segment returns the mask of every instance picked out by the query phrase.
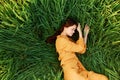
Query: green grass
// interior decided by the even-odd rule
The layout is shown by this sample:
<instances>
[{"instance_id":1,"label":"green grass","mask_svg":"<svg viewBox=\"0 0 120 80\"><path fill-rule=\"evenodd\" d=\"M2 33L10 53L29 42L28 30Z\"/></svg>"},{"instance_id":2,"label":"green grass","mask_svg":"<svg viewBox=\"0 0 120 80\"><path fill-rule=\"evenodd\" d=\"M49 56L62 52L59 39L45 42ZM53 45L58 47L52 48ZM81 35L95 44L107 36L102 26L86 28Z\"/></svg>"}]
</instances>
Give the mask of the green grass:
<instances>
[{"instance_id":1,"label":"green grass","mask_svg":"<svg viewBox=\"0 0 120 80\"><path fill-rule=\"evenodd\" d=\"M96 72L101 73L109 77L109 80L119 80L120 78L120 43L120 1L118 0L1 0L0 3L0 79L3 80L63 80L63 74L58 59L57 60L58 55L56 52L54 44L47 44L44 42L46 38L54 33L60 26L62 21L64 21L66 18L70 16L76 19L77 19L77 21L81 23L83 30L84 25L87 24L91 27L90 32L88 39L87 47L88 47L86 53L82 55L78 55L78 56L80 60L86 68L88 70L92 70Z\"/></svg>"}]
</instances>

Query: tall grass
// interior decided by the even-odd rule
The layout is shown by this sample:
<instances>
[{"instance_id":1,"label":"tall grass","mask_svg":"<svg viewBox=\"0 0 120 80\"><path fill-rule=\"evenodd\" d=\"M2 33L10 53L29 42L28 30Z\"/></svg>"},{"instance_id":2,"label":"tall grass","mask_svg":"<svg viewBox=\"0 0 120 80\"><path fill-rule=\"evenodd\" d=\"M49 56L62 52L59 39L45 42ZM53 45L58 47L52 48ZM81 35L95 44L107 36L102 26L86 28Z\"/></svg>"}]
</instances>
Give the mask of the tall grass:
<instances>
[{"instance_id":1,"label":"tall grass","mask_svg":"<svg viewBox=\"0 0 120 80\"><path fill-rule=\"evenodd\" d=\"M60 26L63 21L69 16L76 19L77 21L81 23L83 30L84 25L87 24L91 27L87 45L87 50L86 54L82 55L78 55L78 56L80 60L87 69L88 70L92 70L96 72L104 74L109 77L110 80L119 80L120 78L120 67L119 69L120 63L120 9L120 1L118 0L1 0L0 3L0 79L3 80L63 80L63 75L61 67L59 66L59 62L57 58L58 56L56 52L54 44L47 44L44 42L46 38L54 33Z\"/></svg>"}]
</instances>

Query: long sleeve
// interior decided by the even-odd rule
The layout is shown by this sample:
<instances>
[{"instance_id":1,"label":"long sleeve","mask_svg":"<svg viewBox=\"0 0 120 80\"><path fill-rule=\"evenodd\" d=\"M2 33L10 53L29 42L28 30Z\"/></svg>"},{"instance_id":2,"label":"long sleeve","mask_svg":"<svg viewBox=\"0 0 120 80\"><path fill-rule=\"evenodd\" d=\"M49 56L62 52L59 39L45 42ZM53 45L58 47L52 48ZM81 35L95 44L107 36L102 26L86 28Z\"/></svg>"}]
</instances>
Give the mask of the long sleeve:
<instances>
[{"instance_id":1,"label":"long sleeve","mask_svg":"<svg viewBox=\"0 0 120 80\"><path fill-rule=\"evenodd\" d=\"M84 43L83 38L79 38L76 43L73 42L68 39L61 37L59 37L56 41L56 48L62 50L73 52L77 52L83 54L81 53L85 53L86 49L86 47Z\"/></svg>"}]
</instances>

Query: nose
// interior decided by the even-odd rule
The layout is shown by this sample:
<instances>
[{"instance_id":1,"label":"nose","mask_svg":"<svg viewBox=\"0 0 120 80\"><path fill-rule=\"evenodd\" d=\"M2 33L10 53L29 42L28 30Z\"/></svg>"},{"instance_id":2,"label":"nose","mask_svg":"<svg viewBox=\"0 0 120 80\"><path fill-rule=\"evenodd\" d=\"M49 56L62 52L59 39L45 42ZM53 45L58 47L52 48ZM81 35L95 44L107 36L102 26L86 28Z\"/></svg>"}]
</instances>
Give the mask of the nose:
<instances>
[{"instance_id":1,"label":"nose","mask_svg":"<svg viewBox=\"0 0 120 80\"><path fill-rule=\"evenodd\" d=\"M72 32L75 33L75 31Z\"/></svg>"}]
</instances>

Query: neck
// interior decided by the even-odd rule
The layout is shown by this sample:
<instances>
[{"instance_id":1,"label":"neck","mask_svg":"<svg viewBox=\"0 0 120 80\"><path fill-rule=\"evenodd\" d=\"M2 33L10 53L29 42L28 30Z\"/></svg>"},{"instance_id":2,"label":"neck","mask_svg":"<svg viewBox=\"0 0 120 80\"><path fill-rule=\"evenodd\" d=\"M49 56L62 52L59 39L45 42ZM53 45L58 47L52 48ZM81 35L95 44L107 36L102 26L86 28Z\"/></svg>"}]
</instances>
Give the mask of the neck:
<instances>
[{"instance_id":1,"label":"neck","mask_svg":"<svg viewBox=\"0 0 120 80\"><path fill-rule=\"evenodd\" d=\"M66 33L64 31L59 35L62 35L66 36Z\"/></svg>"}]
</instances>

